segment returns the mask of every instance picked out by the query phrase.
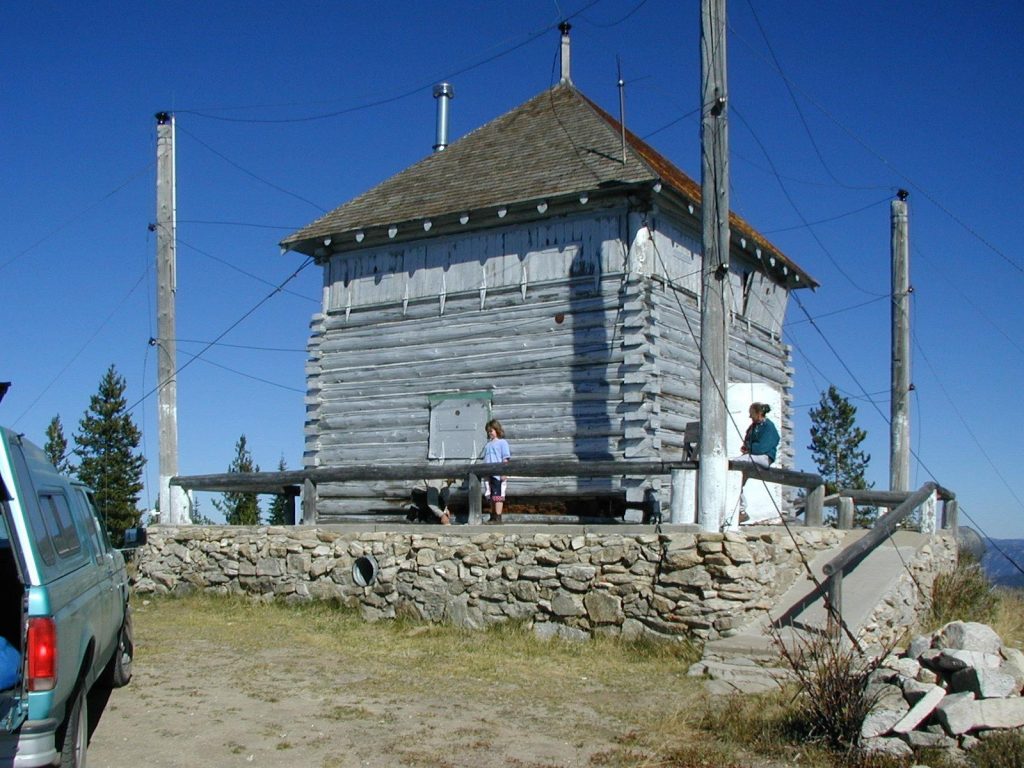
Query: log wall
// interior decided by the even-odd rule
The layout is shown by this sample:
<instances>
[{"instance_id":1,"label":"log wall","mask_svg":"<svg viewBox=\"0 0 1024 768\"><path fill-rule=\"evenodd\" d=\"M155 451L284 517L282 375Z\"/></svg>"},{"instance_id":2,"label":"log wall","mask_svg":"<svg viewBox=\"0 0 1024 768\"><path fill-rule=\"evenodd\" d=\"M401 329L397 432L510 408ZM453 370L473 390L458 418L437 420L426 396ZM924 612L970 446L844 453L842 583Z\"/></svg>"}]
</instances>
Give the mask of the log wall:
<instances>
[{"instance_id":1,"label":"log wall","mask_svg":"<svg viewBox=\"0 0 1024 768\"><path fill-rule=\"evenodd\" d=\"M699 259L694 236L662 215L640 217L623 207L449 237L419 240L335 256L325 264L325 311L312 318L309 351L305 465L421 461L428 455L431 399L446 393L489 392L492 414L504 423L516 458L635 459L677 457L686 421L696 420L699 407ZM731 353L737 380L768 380L786 392L791 384L787 350L761 321L782 316L786 292L764 288L773 284L739 258L733 280L753 317L736 326ZM404 503L409 497L409 483L383 482L324 486L319 489L318 518L326 522ZM516 480L511 493L622 491L629 501L640 501L646 488L660 479Z\"/></svg>"}]
</instances>

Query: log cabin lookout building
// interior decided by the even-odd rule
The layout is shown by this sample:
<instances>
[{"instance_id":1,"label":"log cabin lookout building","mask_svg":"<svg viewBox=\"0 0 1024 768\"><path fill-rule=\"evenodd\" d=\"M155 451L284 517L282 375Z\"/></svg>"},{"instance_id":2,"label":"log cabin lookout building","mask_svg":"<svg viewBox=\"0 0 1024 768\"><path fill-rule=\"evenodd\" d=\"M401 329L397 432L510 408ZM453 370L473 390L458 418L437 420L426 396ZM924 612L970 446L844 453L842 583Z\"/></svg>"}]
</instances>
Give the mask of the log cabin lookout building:
<instances>
[{"instance_id":1,"label":"log cabin lookout building","mask_svg":"<svg viewBox=\"0 0 1024 768\"><path fill-rule=\"evenodd\" d=\"M313 257L323 270L323 306L310 323L305 461L306 470L351 465L463 465L480 459L489 418L501 420L516 460L666 462L683 460L689 425L700 411L701 186L578 90L569 79L568 29L563 26L561 82L448 145L447 112L453 89L448 83L434 87L439 107L435 152L284 239L281 247ZM781 333L789 291L817 287L815 280L739 216L731 212L728 267L732 317L729 344L728 408L742 431L750 401L770 402L783 439L777 464L790 467L793 455L790 400L793 370ZM667 497L666 478L648 475L513 477L507 511L515 513L517 501L562 499L566 510L621 518L653 492ZM315 522L338 522L407 505L414 478L317 484ZM738 437L730 437L730 456L738 452Z\"/></svg>"}]
</instances>

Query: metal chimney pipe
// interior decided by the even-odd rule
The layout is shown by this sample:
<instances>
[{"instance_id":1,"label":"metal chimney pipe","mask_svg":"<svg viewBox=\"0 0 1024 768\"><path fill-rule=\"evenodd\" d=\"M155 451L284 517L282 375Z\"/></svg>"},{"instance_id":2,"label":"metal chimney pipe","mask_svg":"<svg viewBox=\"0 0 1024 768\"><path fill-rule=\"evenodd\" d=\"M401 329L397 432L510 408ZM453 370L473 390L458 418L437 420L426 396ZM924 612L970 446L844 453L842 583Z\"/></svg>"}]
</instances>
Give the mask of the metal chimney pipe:
<instances>
[{"instance_id":1,"label":"metal chimney pipe","mask_svg":"<svg viewBox=\"0 0 1024 768\"><path fill-rule=\"evenodd\" d=\"M435 152L443 151L448 145L448 127L449 101L455 96L453 86L449 83L443 82L435 85L433 89L433 95L437 102L436 142L433 147Z\"/></svg>"},{"instance_id":2,"label":"metal chimney pipe","mask_svg":"<svg viewBox=\"0 0 1024 768\"><path fill-rule=\"evenodd\" d=\"M562 21L559 26L561 34L560 65L560 82L571 84L570 49L570 43L569 32L571 29L571 25L568 21Z\"/></svg>"}]
</instances>

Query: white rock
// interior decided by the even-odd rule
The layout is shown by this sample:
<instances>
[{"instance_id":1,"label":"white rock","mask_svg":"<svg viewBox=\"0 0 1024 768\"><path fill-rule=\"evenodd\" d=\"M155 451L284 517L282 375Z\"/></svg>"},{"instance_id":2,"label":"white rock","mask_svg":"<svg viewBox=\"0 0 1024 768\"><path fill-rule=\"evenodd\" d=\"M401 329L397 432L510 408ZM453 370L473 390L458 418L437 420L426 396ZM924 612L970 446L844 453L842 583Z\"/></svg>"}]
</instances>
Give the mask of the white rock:
<instances>
[{"instance_id":1,"label":"white rock","mask_svg":"<svg viewBox=\"0 0 1024 768\"><path fill-rule=\"evenodd\" d=\"M967 710L968 706L976 701L972 692L960 692L947 695L936 709L936 720L948 734L955 735L966 732L970 728L964 728L960 730L954 730L961 725L963 717L961 713Z\"/></svg>"},{"instance_id":2,"label":"white rock","mask_svg":"<svg viewBox=\"0 0 1024 768\"><path fill-rule=\"evenodd\" d=\"M892 731L899 734L909 733L929 716L946 695L946 691L938 686L934 686L920 698L903 718L893 725Z\"/></svg>"},{"instance_id":3,"label":"white rock","mask_svg":"<svg viewBox=\"0 0 1024 768\"><path fill-rule=\"evenodd\" d=\"M865 692L867 697L871 697L873 710L890 710L905 713L911 709L903 690L898 684L869 684Z\"/></svg>"},{"instance_id":4,"label":"white rock","mask_svg":"<svg viewBox=\"0 0 1024 768\"><path fill-rule=\"evenodd\" d=\"M891 755L897 757L910 757L914 754L911 747L898 738L892 737L876 737L861 740L861 748L868 753L881 753Z\"/></svg>"},{"instance_id":5,"label":"white rock","mask_svg":"<svg viewBox=\"0 0 1024 768\"><path fill-rule=\"evenodd\" d=\"M890 668L894 669L902 676L908 678L915 678L921 669L921 665L916 658L901 658L894 660L892 664L887 664Z\"/></svg>"},{"instance_id":6,"label":"white rock","mask_svg":"<svg viewBox=\"0 0 1024 768\"><path fill-rule=\"evenodd\" d=\"M999 698L1005 698L1015 695L1018 689L1017 683L1013 676L997 669L980 668L967 668L954 673L950 679L950 690L954 692L972 691L978 699Z\"/></svg>"},{"instance_id":7,"label":"white rock","mask_svg":"<svg viewBox=\"0 0 1024 768\"><path fill-rule=\"evenodd\" d=\"M922 731L912 731L905 735L904 740L911 746L918 749L924 748L943 749L957 748L957 741L943 733L938 734Z\"/></svg>"},{"instance_id":8,"label":"white rock","mask_svg":"<svg viewBox=\"0 0 1024 768\"><path fill-rule=\"evenodd\" d=\"M921 635L914 638L909 645L905 654L906 657L916 659L926 650L932 647L932 637L929 635Z\"/></svg>"},{"instance_id":9,"label":"white rock","mask_svg":"<svg viewBox=\"0 0 1024 768\"><path fill-rule=\"evenodd\" d=\"M1017 683L1017 691L1020 692L1024 687L1024 652L1018 649L1004 646L1000 650L1000 654L1004 660L1002 671L1012 675Z\"/></svg>"},{"instance_id":10,"label":"white rock","mask_svg":"<svg viewBox=\"0 0 1024 768\"><path fill-rule=\"evenodd\" d=\"M950 735L957 735L981 729L1014 728L1024 725L1024 698L976 700L970 693L948 694L936 709L936 718L946 729Z\"/></svg>"},{"instance_id":11,"label":"white rock","mask_svg":"<svg viewBox=\"0 0 1024 768\"><path fill-rule=\"evenodd\" d=\"M945 672L957 672L971 668L978 670L995 670L1002 662L1002 657L997 653L985 653L975 650L965 650L957 648L944 648L935 661L935 665Z\"/></svg>"},{"instance_id":12,"label":"white rock","mask_svg":"<svg viewBox=\"0 0 1024 768\"><path fill-rule=\"evenodd\" d=\"M912 706L917 703L920 699L932 690L936 686L935 682L929 683L922 682L916 679L904 679L902 682L902 689L905 700Z\"/></svg>"},{"instance_id":13,"label":"white rock","mask_svg":"<svg viewBox=\"0 0 1024 768\"><path fill-rule=\"evenodd\" d=\"M903 718L904 712L887 709L873 710L865 719L861 729L861 739L874 739L890 732L893 726Z\"/></svg>"},{"instance_id":14,"label":"white rock","mask_svg":"<svg viewBox=\"0 0 1024 768\"><path fill-rule=\"evenodd\" d=\"M964 649L987 653L998 654L1000 648L1003 644L1001 639L991 627L977 622L964 622L956 621L946 625L936 632L932 643L932 647L955 649Z\"/></svg>"}]
</instances>

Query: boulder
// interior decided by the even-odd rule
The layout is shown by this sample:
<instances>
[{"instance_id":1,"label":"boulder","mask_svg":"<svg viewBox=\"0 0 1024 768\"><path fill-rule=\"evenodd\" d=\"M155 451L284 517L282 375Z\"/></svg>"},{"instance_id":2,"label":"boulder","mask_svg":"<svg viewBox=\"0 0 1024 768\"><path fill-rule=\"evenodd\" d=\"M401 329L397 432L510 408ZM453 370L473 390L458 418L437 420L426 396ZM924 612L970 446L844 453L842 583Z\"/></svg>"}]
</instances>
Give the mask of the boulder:
<instances>
[{"instance_id":1,"label":"boulder","mask_svg":"<svg viewBox=\"0 0 1024 768\"><path fill-rule=\"evenodd\" d=\"M902 679L902 686L903 695L908 703L913 706L923 697L936 687L936 683L928 683L920 681L917 679Z\"/></svg>"},{"instance_id":2,"label":"boulder","mask_svg":"<svg viewBox=\"0 0 1024 768\"><path fill-rule=\"evenodd\" d=\"M886 662L886 666L898 672L902 677L911 678L916 678L921 668L920 662L915 658L899 658Z\"/></svg>"},{"instance_id":3,"label":"boulder","mask_svg":"<svg viewBox=\"0 0 1024 768\"><path fill-rule=\"evenodd\" d=\"M978 699L999 698L1005 698L1015 695L1018 689L1017 683L1013 676L997 669L969 667L954 673L950 678L950 691L955 692L971 691Z\"/></svg>"},{"instance_id":4,"label":"boulder","mask_svg":"<svg viewBox=\"0 0 1024 768\"><path fill-rule=\"evenodd\" d=\"M985 653L971 650L943 648L937 656L929 655L932 660L931 668L948 673L952 673L969 668L987 668L994 669L999 667L1003 659L997 654Z\"/></svg>"},{"instance_id":5,"label":"boulder","mask_svg":"<svg viewBox=\"0 0 1024 768\"><path fill-rule=\"evenodd\" d=\"M976 622L968 622L954 621L941 628L935 635L932 646L939 648L960 649L971 650L986 653L998 654L1000 649L1003 645L1001 638L990 626Z\"/></svg>"},{"instance_id":6,"label":"boulder","mask_svg":"<svg viewBox=\"0 0 1024 768\"><path fill-rule=\"evenodd\" d=\"M904 710L878 708L869 713L862 725L860 734L862 740L873 740L890 732L895 724L901 721L904 716Z\"/></svg>"},{"instance_id":7,"label":"boulder","mask_svg":"<svg viewBox=\"0 0 1024 768\"><path fill-rule=\"evenodd\" d=\"M904 716L903 718L893 725L892 731L898 734L906 734L913 730L931 715L931 714L946 695L946 691L938 686L934 686L925 693Z\"/></svg>"},{"instance_id":8,"label":"boulder","mask_svg":"<svg viewBox=\"0 0 1024 768\"><path fill-rule=\"evenodd\" d=\"M994 699L976 700L972 693L954 693L946 696L936 709L936 719L946 730L948 734L954 736L978 730L988 730L1002 728L1016 728L1024 725L1024 698Z\"/></svg>"},{"instance_id":9,"label":"boulder","mask_svg":"<svg viewBox=\"0 0 1024 768\"><path fill-rule=\"evenodd\" d=\"M908 733L903 737L905 742L912 747L916 749L955 749L958 745L957 740L942 733L938 734L919 730L915 730Z\"/></svg>"},{"instance_id":10,"label":"boulder","mask_svg":"<svg viewBox=\"0 0 1024 768\"><path fill-rule=\"evenodd\" d=\"M891 737L874 737L861 740L861 747L867 754L884 754L899 758L907 758L912 757L913 751L911 747L899 738Z\"/></svg>"},{"instance_id":11,"label":"boulder","mask_svg":"<svg viewBox=\"0 0 1024 768\"><path fill-rule=\"evenodd\" d=\"M914 638L910 643L904 655L908 658L916 659L926 650L931 649L932 637L929 635L921 635Z\"/></svg>"},{"instance_id":12,"label":"boulder","mask_svg":"<svg viewBox=\"0 0 1024 768\"><path fill-rule=\"evenodd\" d=\"M1012 675L1017 683L1017 692L1020 693L1024 687L1024 652L1018 649L1005 646L1000 649L1000 654L1004 660L1002 670L1008 674Z\"/></svg>"}]
</instances>

